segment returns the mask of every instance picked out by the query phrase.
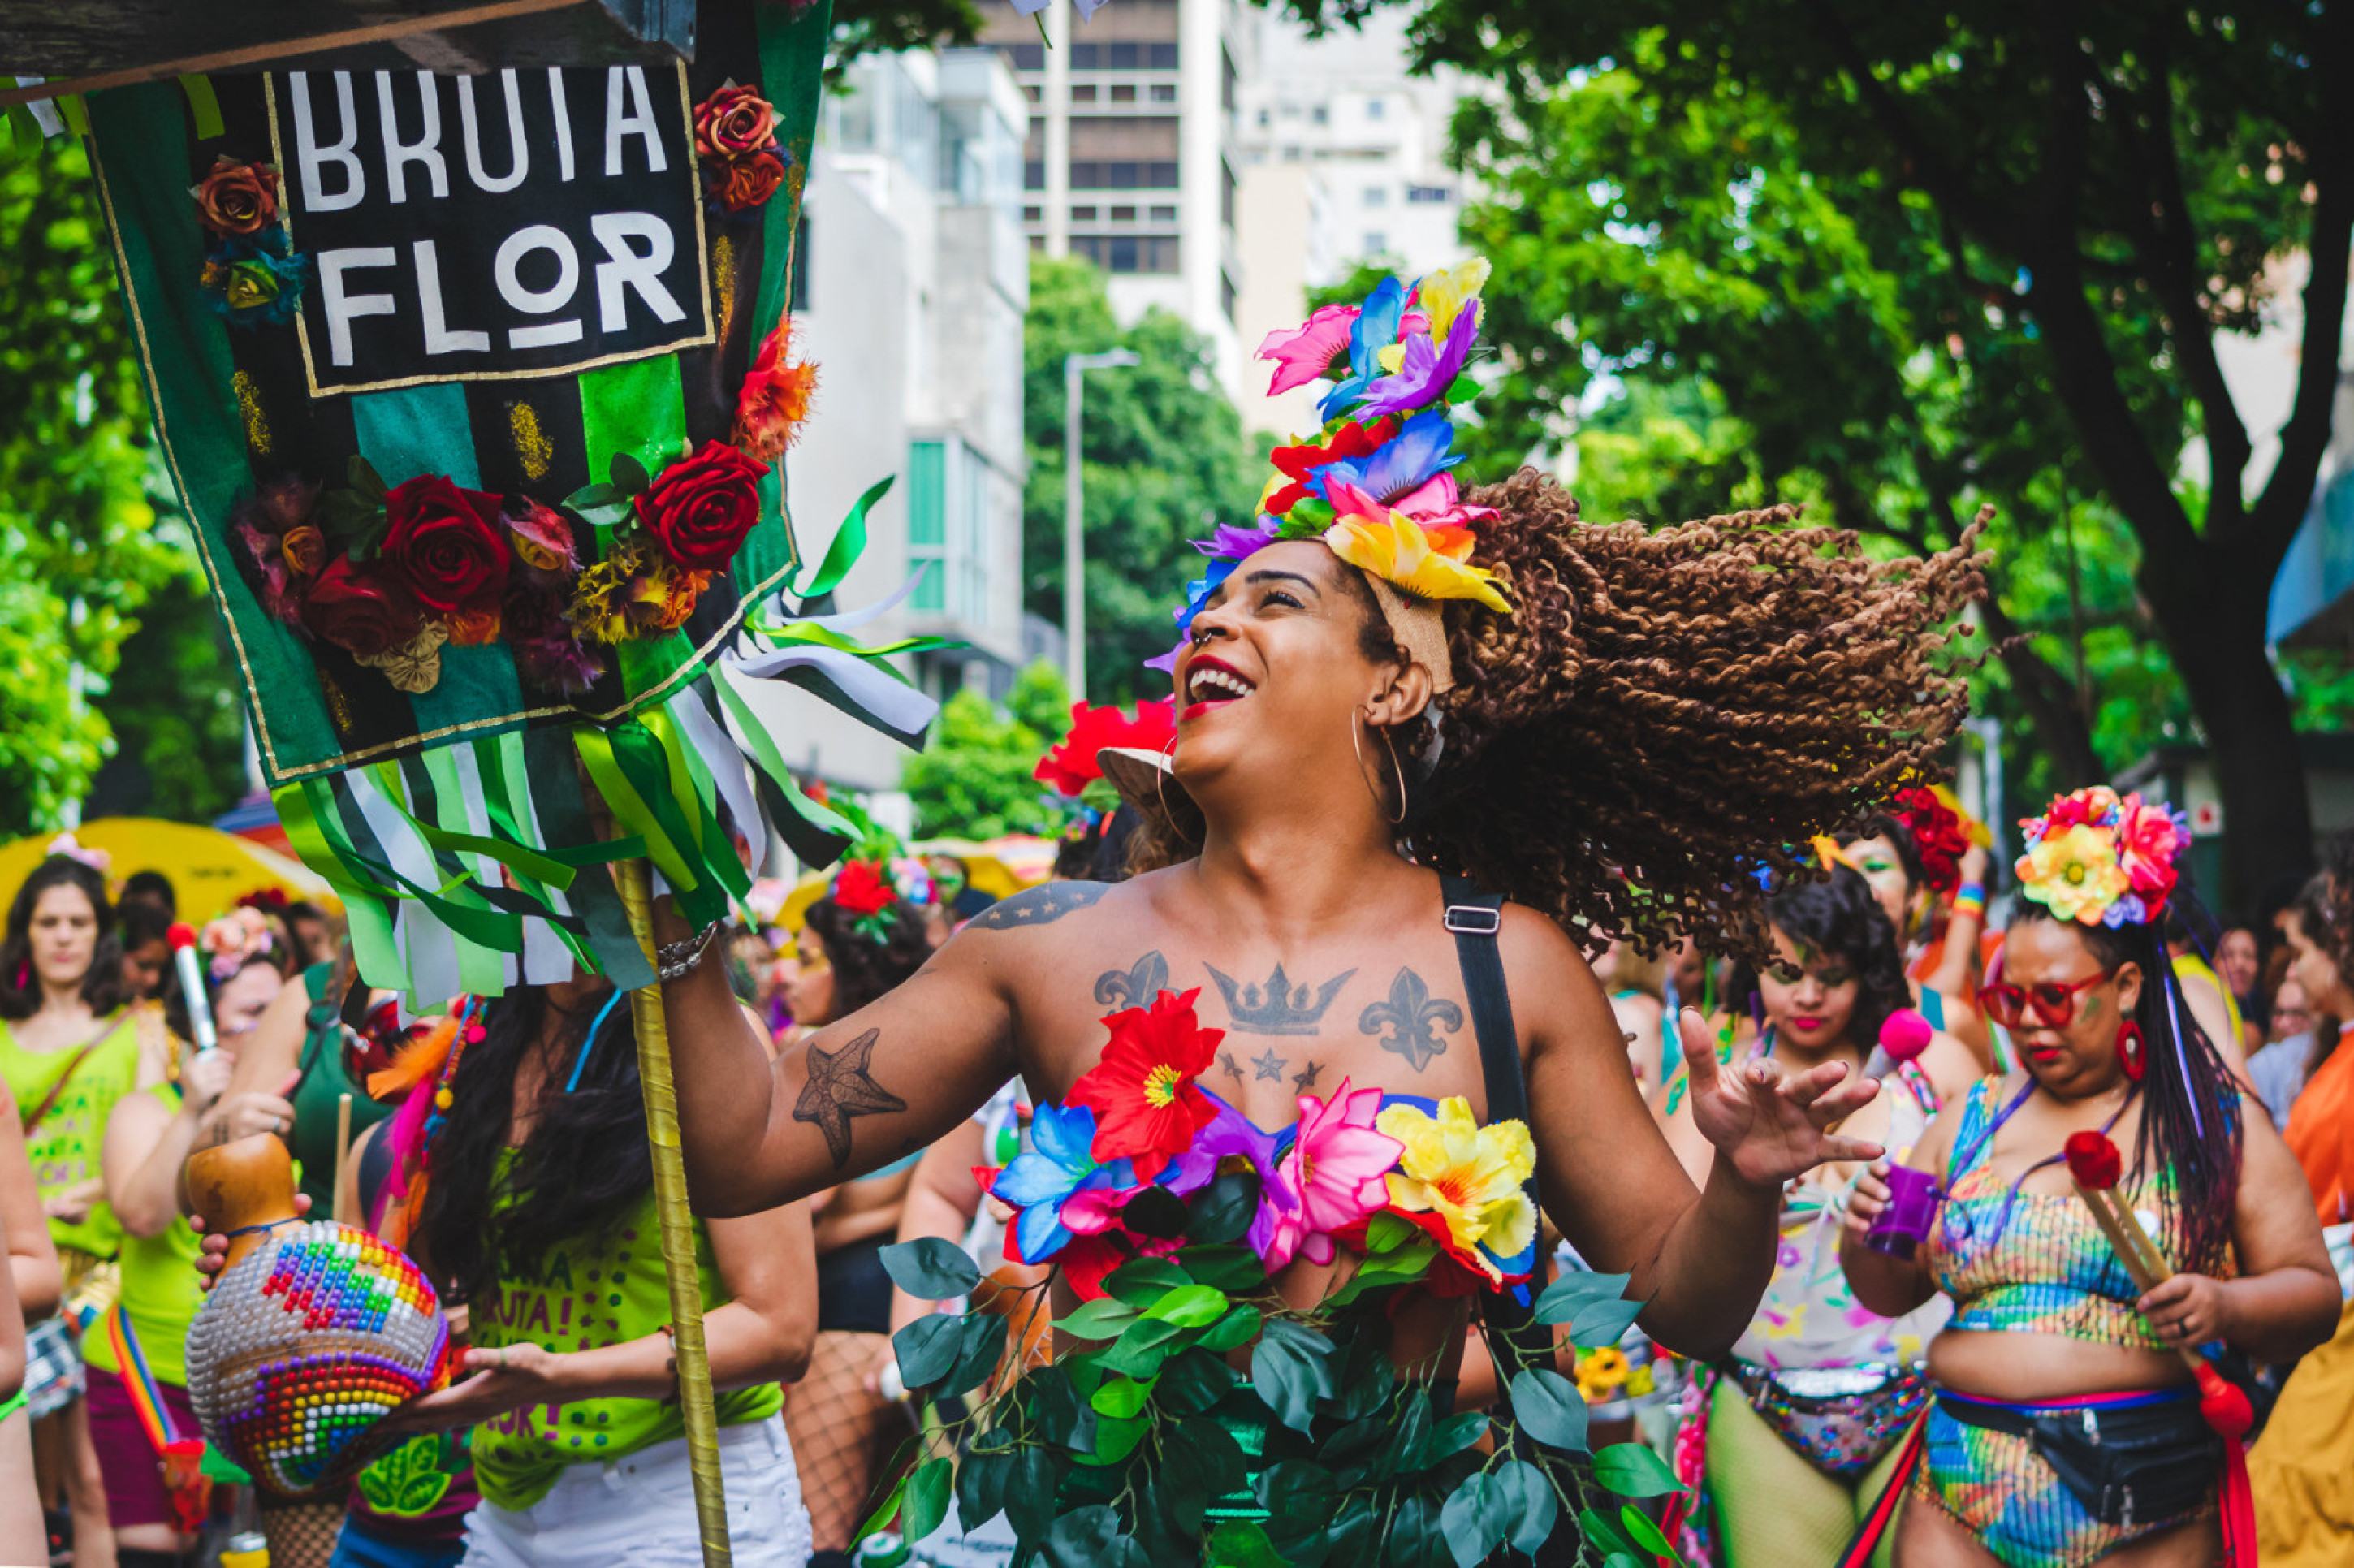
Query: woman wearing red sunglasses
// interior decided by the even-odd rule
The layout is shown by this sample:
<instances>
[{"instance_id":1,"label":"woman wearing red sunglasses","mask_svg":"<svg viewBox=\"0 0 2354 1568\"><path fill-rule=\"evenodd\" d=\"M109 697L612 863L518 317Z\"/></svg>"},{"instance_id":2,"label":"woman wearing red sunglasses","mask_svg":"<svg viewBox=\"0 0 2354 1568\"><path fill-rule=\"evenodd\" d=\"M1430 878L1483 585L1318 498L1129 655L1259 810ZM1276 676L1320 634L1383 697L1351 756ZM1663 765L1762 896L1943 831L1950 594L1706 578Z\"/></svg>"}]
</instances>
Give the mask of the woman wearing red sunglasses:
<instances>
[{"instance_id":1,"label":"woman wearing red sunglasses","mask_svg":"<svg viewBox=\"0 0 2354 1568\"><path fill-rule=\"evenodd\" d=\"M2020 908L2006 937L1999 979L1981 993L1981 1007L2011 1032L2021 1063L2006 1079L1988 1078L1936 1118L1906 1163L1939 1179L1944 1202L1912 1260L1861 1245L1889 1191L1875 1173L1850 1202L1842 1258L1858 1301L1880 1313L1903 1314L1942 1292L1954 1298L1955 1315L1928 1356L1936 1397L1926 1414L1922 1462L1899 1532L1899 1561L1908 1564L2210 1563L2222 1540L2215 1498L2222 1457L2179 1348L2200 1349L2243 1383L2249 1361L2285 1364L2325 1340L2337 1319L2338 1289L2297 1168L2264 1115L2247 1116L2228 1070L2187 1011L2160 936L2188 828L2167 808L2095 788L2064 797L2027 827ZM2157 1238L2176 1276L2146 1295L2137 1290L2074 1190L2061 1151L2071 1134L2098 1130L2130 1153L2119 1189Z\"/></svg>"}]
</instances>

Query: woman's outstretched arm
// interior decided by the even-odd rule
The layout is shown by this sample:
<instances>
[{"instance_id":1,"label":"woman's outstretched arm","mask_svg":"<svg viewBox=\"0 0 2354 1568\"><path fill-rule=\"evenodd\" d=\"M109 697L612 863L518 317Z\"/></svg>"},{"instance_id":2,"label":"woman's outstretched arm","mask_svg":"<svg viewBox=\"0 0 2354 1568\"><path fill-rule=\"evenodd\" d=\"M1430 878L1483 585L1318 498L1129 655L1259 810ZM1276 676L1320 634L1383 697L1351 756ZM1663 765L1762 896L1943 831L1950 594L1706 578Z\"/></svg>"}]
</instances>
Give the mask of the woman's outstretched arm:
<instances>
[{"instance_id":1,"label":"woman's outstretched arm","mask_svg":"<svg viewBox=\"0 0 2354 1568\"><path fill-rule=\"evenodd\" d=\"M1695 1121L1713 1149L1699 1187L1679 1162L1624 1067L1624 1049L1608 1003L1581 956L1553 924L1525 910L1508 911L1503 940L1527 1060L1539 1178L1545 1206L1582 1256L1597 1271L1630 1273L1629 1296L1648 1302L1640 1320L1653 1339L1684 1355L1705 1358L1726 1350L1746 1327L1771 1277L1782 1181L1826 1160L1875 1158L1880 1147L1828 1134L1822 1129L1870 1100L1876 1086L1843 1082L1841 1066L1787 1075L1768 1061L1718 1067L1712 1033L1689 1010L1680 1021Z\"/></svg>"},{"instance_id":2,"label":"woman's outstretched arm","mask_svg":"<svg viewBox=\"0 0 2354 1568\"><path fill-rule=\"evenodd\" d=\"M695 1213L714 1218L751 1213L812 1194L921 1150L969 1117L1016 1071L1010 973L1036 938L1026 932L991 928L954 938L914 976L878 1001L771 1056L728 987L723 964L711 959L663 988L676 1080L684 1158ZM694 935L663 901L657 904L657 939L668 944ZM1041 887L1006 901L999 908L1050 892Z\"/></svg>"}]
</instances>

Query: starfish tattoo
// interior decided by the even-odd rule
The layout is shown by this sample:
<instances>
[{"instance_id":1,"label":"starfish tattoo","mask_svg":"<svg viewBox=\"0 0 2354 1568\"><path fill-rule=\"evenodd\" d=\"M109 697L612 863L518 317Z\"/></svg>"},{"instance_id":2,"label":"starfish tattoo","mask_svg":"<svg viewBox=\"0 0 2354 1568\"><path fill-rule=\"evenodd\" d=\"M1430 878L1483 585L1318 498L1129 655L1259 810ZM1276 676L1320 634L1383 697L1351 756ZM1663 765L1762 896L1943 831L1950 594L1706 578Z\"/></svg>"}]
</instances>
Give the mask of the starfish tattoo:
<instances>
[{"instance_id":1,"label":"starfish tattoo","mask_svg":"<svg viewBox=\"0 0 2354 1568\"><path fill-rule=\"evenodd\" d=\"M792 1114L795 1120L816 1123L824 1134L834 1165L839 1168L847 1163L851 1151L851 1120L859 1116L905 1111L907 1103L879 1086L870 1075L869 1061L880 1032L872 1028L832 1053L811 1044L806 1053L808 1077Z\"/></svg>"},{"instance_id":2,"label":"starfish tattoo","mask_svg":"<svg viewBox=\"0 0 2354 1568\"><path fill-rule=\"evenodd\" d=\"M1287 1062L1270 1047L1261 1054L1251 1059L1255 1071L1254 1081L1268 1080L1282 1081Z\"/></svg>"}]
</instances>

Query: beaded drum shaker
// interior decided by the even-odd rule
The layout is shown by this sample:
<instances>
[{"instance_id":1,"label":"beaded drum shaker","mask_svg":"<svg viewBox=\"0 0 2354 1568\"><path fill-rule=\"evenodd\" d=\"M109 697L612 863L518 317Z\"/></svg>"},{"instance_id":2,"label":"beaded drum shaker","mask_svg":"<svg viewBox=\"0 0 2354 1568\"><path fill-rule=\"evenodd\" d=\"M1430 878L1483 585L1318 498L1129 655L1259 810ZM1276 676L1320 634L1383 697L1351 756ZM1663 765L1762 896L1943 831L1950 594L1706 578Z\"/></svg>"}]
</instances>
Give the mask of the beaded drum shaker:
<instances>
[{"instance_id":1,"label":"beaded drum shaker","mask_svg":"<svg viewBox=\"0 0 2354 1568\"><path fill-rule=\"evenodd\" d=\"M386 1446L373 1432L382 1418L412 1398L447 1385L452 1366L450 1330L432 1287L408 1255L367 1232L325 1220L297 1219L291 1159L279 1139L262 1133L193 1155L186 1167L189 1193L209 1231L230 1235L226 1266L188 1332L186 1352L187 1388L207 1440L272 1493L290 1497L316 1493L347 1481Z\"/></svg>"}]
</instances>

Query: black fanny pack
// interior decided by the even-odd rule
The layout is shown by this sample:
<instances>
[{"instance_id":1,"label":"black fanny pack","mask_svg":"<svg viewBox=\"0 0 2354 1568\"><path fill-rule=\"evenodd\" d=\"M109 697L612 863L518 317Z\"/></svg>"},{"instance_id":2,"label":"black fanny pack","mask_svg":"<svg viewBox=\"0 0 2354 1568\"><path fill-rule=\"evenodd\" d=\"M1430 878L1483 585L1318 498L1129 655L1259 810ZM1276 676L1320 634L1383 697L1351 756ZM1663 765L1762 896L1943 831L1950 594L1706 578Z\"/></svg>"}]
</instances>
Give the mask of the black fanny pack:
<instances>
[{"instance_id":1,"label":"black fanny pack","mask_svg":"<svg viewBox=\"0 0 2354 1568\"><path fill-rule=\"evenodd\" d=\"M2087 1511L2105 1524L2125 1527L2168 1519L2190 1511L2215 1486L2223 1457L2222 1443L2201 1416L2194 1390L2188 1396L2156 1404L2027 1410L1938 1394L1939 1409L1963 1424L2029 1438L2035 1450Z\"/></svg>"}]
</instances>

